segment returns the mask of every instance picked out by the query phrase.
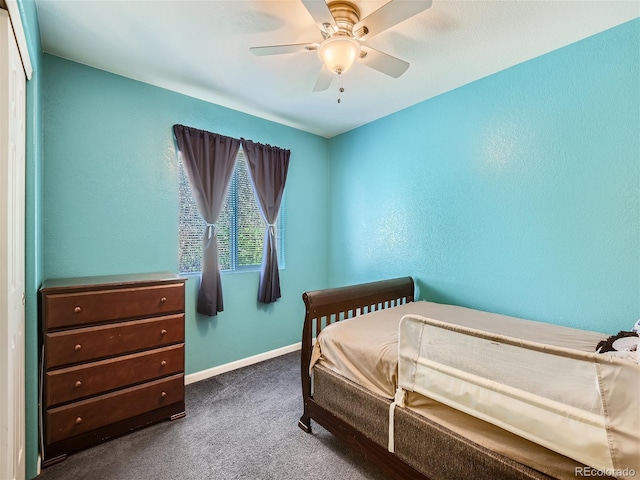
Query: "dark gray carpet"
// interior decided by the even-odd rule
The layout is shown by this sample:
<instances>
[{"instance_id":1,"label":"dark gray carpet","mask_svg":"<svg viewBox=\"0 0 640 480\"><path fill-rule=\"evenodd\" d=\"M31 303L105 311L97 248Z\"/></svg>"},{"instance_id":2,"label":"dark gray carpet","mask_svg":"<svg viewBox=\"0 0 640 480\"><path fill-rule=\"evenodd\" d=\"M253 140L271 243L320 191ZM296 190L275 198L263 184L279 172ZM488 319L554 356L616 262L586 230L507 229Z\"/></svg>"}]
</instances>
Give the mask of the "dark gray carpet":
<instances>
[{"instance_id":1,"label":"dark gray carpet","mask_svg":"<svg viewBox=\"0 0 640 480\"><path fill-rule=\"evenodd\" d=\"M385 479L384 475L314 422L314 434L306 434L296 426L302 410L300 381L299 351L186 386L186 417L177 421L160 423L71 455L63 462L44 469L38 478L42 480L72 479L77 480L211 479L216 480L239 479L321 479L326 480L349 479Z\"/></svg>"}]
</instances>

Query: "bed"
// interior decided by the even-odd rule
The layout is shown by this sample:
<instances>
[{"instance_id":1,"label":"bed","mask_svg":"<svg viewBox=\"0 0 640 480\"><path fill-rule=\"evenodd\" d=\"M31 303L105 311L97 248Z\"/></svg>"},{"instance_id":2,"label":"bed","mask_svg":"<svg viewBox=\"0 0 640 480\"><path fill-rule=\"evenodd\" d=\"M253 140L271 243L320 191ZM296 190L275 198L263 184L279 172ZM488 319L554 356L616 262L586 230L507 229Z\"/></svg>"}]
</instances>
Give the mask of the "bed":
<instances>
[{"instance_id":1,"label":"bed","mask_svg":"<svg viewBox=\"0 0 640 480\"><path fill-rule=\"evenodd\" d=\"M452 479L457 478L574 478L584 476L631 478L640 471L640 368L637 364L592 353L602 334L535 322L448 305L414 300L414 281L408 277L352 286L303 293L306 310L302 343L301 370L304 411L298 426L311 433L311 419L357 450L392 478ZM533 375L536 370L552 371L554 379L564 370L572 373L551 383L565 385L565 389L539 388ZM463 345L465 355L452 355L452 344ZM515 358L526 365L516 370L507 358ZM515 403L504 403L504 396L514 397ZM480 361L491 364L491 368L481 367ZM486 411L486 404L500 407ZM556 421L567 422L558 430Z\"/></svg>"}]
</instances>

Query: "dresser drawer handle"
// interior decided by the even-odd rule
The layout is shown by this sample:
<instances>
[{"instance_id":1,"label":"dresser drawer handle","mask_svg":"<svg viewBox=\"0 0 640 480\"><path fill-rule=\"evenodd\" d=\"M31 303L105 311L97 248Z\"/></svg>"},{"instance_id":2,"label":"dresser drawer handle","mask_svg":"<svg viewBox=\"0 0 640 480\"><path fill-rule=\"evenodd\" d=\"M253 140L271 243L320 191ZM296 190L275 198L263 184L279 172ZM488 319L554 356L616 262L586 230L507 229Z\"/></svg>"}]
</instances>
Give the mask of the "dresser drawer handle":
<instances>
[{"instance_id":1,"label":"dresser drawer handle","mask_svg":"<svg viewBox=\"0 0 640 480\"><path fill-rule=\"evenodd\" d=\"M81 417L77 417L75 420L75 424L78 425L80 425L82 423L83 419Z\"/></svg>"},{"instance_id":2,"label":"dresser drawer handle","mask_svg":"<svg viewBox=\"0 0 640 480\"><path fill-rule=\"evenodd\" d=\"M160 398L165 398L167 394L165 393L167 392L162 391L160 396L162 397Z\"/></svg>"},{"instance_id":3,"label":"dresser drawer handle","mask_svg":"<svg viewBox=\"0 0 640 480\"><path fill-rule=\"evenodd\" d=\"M160 333L163 336L167 334L167 330L166 329L162 329Z\"/></svg>"},{"instance_id":4,"label":"dresser drawer handle","mask_svg":"<svg viewBox=\"0 0 640 480\"><path fill-rule=\"evenodd\" d=\"M160 299L161 303L165 303L167 302L167 298L165 297L163 297Z\"/></svg>"},{"instance_id":5,"label":"dresser drawer handle","mask_svg":"<svg viewBox=\"0 0 640 480\"><path fill-rule=\"evenodd\" d=\"M163 366L163 367L167 365L167 362L164 360L161 361L161 366Z\"/></svg>"},{"instance_id":6,"label":"dresser drawer handle","mask_svg":"<svg viewBox=\"0 0 640 480\"><path fill-rule=\"evenodd\" d=\"M77 313L81 313L82 309L80 306L76 306L74 309L74 313L79 314Z\"/></svg>"},{"instance_id":7,"label":"dresser drawer handle","mask_svg":"<svg viewBox=\"0 0 640 480\"><path fill-rule=\"evenodd\" d=\"M81 344L76 344L74 348L75 350L76 351L80 351L82 347Z\"/></svg>"},{"instance_id":8,"label":"dresser drawer handle","mask_svg":"<svg viewBox=\"0 0 640 480\"><path fill-rule=\"evenodd\" d=\"M75 388L78 388L82 386L82 382L78 380L78 381L75 382Z\"/></svg>"}]
</instances>

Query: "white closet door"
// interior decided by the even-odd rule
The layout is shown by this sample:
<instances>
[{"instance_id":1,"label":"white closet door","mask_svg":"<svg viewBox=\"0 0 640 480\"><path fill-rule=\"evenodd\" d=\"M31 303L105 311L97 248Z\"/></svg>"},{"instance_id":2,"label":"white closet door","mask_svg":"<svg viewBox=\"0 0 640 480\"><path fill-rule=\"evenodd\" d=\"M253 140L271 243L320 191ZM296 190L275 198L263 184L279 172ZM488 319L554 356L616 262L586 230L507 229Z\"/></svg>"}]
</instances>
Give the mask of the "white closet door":
<instances>
[{"instance_id":1,"label":"white closet door","mask_svg":"<svg viewBox=\"0 0 640 480\"><path fill-rule=\"evenodd\" d=\"M25 315L24 303L25 267L25 123L26 102L25 97L26 78L7 12L0 9L0 479L23 479L25 475L24 347Z\"/></svg>"}]
</instances>

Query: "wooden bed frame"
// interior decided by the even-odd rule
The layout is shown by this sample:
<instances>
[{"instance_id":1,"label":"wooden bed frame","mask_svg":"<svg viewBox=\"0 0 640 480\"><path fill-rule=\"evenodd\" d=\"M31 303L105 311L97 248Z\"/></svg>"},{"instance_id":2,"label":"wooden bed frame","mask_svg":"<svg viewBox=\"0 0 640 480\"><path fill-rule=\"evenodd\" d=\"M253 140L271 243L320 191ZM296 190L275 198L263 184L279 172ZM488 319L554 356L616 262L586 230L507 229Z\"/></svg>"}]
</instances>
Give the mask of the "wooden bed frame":
<instances>
[{"instance_id":1,"label":"wooden bed frame","mask_svg":"<svg viewBox=\"0 0 640 480\"><path fill-rule=\"evenodd\" d=\"M372 311L376 311L414 301L414 280L410 277L394 279L338 288L305 292L302 297L306 307L306 312L303 329L301 359L301 374L304 412L297 425L306 432L311 433L311 419L356 450L360 452L368 459L394 478L412 479L424 479L428 478L351 426L315 402L312 393L312 381L309 370L314 339L322 329L331 323Z\"/></svg>"},{"instance_id":2,"label":"wooden bed frame","mask_svg":"<svg viewBox=\"0 0 640 480\"><path fill-rule=\"evenodd\" d=\"M383 440L375 441L352 424L360 426L365 422L357 421L349 423L314 399L310 364L314 340L323 328L332 323L368 312L389 308L414 301L414 281L410 276L394 279L338 288L305 292L302 297L306 306L306 312L303 330L301 360L301 374L304 411L297 425L307 433L312 433L311 420L313 420L354 449L392 478L405 479L450 478L469 478L469 474L478 478L526 478L531 479L552 478L466 439L434 422L429 421L407 430L406 425L413 422L410 412L403 422L396 412L396 436L399 421L405 425L405 438L409 437L409 445L414 444L413 439L429 439L432 445L425 447L421 445L410 446L403 454L396 447L396 454L389 453ZM347 390L355 385L337 374L338 393L342 393L342 382ZM315 395L318 399L325 394L318 390ZM446 464L448 471L443 473L441 466ZM382 408L386 405L380 396ZM452 455L458 462L451 462ZM328 397L336 397L332 391ZM423 458L414 461L419 455Z\"/></svg>"}]
</instances>

